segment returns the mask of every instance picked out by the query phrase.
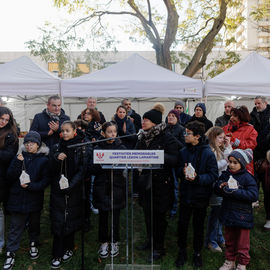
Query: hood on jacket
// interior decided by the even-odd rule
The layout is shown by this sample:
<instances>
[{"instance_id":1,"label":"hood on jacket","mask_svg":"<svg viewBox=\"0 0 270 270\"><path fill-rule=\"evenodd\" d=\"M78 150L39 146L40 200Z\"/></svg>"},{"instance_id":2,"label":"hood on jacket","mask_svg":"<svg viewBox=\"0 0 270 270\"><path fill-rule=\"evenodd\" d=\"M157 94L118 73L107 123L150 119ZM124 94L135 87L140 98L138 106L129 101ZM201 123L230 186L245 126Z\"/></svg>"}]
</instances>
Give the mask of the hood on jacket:
<instances>
[{"instance_id":1,"label":"hood on jacket","mask_svg":"<svg viewBox=\"0 0 270 270\"><path fill-rule=\"evenodd\" d=\"M48 155L49 153L49 148L44 144L46 143L42 143L42 144L38 149L38 151L34 154L43 154ZM21 145L21 150L22 152L26 152L27 154L27 151L24 144Z\"/></svg>"}]
</instances>

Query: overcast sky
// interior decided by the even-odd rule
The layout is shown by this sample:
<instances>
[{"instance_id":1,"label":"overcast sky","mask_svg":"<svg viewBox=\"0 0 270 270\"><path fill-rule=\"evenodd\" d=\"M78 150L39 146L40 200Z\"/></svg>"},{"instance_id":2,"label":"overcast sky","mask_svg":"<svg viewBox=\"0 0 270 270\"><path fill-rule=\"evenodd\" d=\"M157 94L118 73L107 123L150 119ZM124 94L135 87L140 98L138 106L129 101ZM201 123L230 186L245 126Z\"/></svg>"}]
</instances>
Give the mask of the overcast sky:
<instances>
[{"instance_id":1,"label":"overcast sky","mask_svg":"<svg viewBox=\"0 0 270 270\"><path fill-rule=\"evenodd\" d=\"M43 27L45 21L53 22L57 24L66 19L72 18L70 15L54 7L53 6L53 0L0 0L0 51L26 51L27 49L24 43L32 39L37 39L39 35L38 27ZM125 40L122 45L118 46L118 50L150 50L152 47L148 44L141 45L135 44L127 44ZM114 20L118 20L116 16Z\"/></svg>"}]
</instances>

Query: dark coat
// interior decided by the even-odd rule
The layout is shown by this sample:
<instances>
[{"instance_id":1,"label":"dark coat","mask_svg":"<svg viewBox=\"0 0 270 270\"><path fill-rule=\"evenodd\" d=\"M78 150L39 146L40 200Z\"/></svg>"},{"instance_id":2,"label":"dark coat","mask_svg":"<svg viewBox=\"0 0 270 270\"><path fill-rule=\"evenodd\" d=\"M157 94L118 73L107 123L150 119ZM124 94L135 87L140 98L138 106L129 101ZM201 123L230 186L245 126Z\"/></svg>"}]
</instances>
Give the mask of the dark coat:
<instances>
[{"instance_id":1,"label":"dark coat","mask_svg":"<svg viewBox=\"0 0 270 270\"><path fill-rule=\"evenodd\" d=\"M26 152L24 145L22 148L22 154L24 157L24 161L20 161L16 156L12 161L7 172L7 178L11 184L8 202L7 205L7 210L12 212L23 213L29 213L34 212L41 211L43 207L44 195L44 190L49 183L50 180L48 174L48 157L49 149L45 146L41 146L37 153L33 154ZM19 179L23 169L29 174L31 181L26 188L21 187Z\"/></svg>"},{"instance_id":2,"label":"dark coat","mask_svg":"<svg viewBox=\"0 0 270 270\"><path fill-rule=\"evenodd\" d=\"M250 114L251 118L250 124L251 123L252 124L258 133L257 139L257 145L255 149L254 150L254 160L256 161L260 159L264 159L266 157L266 153L269 148L270 144L270 135L269 137L270 129L270 106L268 103L267 106L265 110L261 112L256 111L257 110L255 106Z\"/></svg>"},{"instance_id":3,"label":"dark coat","mask_svg":"<svg viewBox=\"0 0 270 270\"><path fill-rule=\"evenodd\" d=\"M117 115L113 115L115 116L111 119L116 122L117 126L118 136L121 136L134 134L136 133L135 127L131 120L130 120L129 116L125 117L124 119L120 119ZM133 149L136 143L137 137L136 135L135 135L133 136L132 136L124 138L121 139L122 143L124 144L127 149ZM125 121L126 127L126 132L124 132L123 127Z\"/></svg>"},{"instance_id":4,"label":"dark coat","mask_svg":"<svg viewBox=\"0 0 270 270\"><path fill-rule=\"evenodd\" d=\"M7 178L6 180L6 173L11 161L16 154L18 150L18 141L13 134L9 133L5 138L4 146L0 149L0 202L2 202L6 201L8 193L8 189L9 183Z\"/></svg>"},{"instance_id":5,"label":"dark coat","mask_svg":"<svg viewBox=\"0 0 270 270\"><path fill-rule=\"evenodd\" d=\"M180 161L179 165L178 174L181 180L180 185L180 203L188 204L195 207L205 207L208 205L210 196L212 192L212 188L213 184L218 178L218 170L216 158L213 152L207 142L202 138L198 145L192 146L191 144L187 144L180 152ZM185 164L189 164L187 163L191 163L194 168L197 175L194 181L190 181L185 179L184 171L183 171Z\"/></svg>"},{"instance_id":6,"label":"dark coat","mask_svg":"<svg viewBox=\"0 0 270 270\"><path fill-rule=\"evenodd\" d=\"M198 121L204 124L205 126L205 132L212 127L213 127L213 123L209 120L208 120L206 116L200 117L199 118L194 115L193 114L192 118L186 123L194 121Z\"/></svg>"},{"instance_id":7,"label":"dark coat","mask_svg":"<svg viewBox=\"0 0 270 270\"><path fill-rule=\"evenodd\" d=\"M101 165L97 164L93 164L90 168L89 172L96 176L94 181L93 194L93 203L94 207L103 211L111 211L111 169L102 169ZM121 209L125 207L126 183L125 177L123 175L123 170L117 169L113 171L113 209ZM111 144L104 142L99 143L94 149L115 150L122 150L127 149L120 140L117 140Z\"/></svg>"},{"instance_id":8,"label":"dark coat","mask_svg":"<svg viewBox=\"0 0 270 270\"><path fill-rule=\"evenodd\" d=\"M59 144L55 145L51 153L51 168L52 176L50 202L50 211L52 230L54 234L61 235L67 235L78 230L82 227L83 217L83 181L85 176L87 165L91 160L91 151L90 147L86 147L85 156L78 148L67 148L68 145L84 142L84 137L81 132L77 131L79 134L69 141L60 140ZM68 178L69 184L69 188L61 190L60 187L59 182L61 174L63 174ZM58 155L63 152L68 156L67 157L64 162L57 159Z\"/></svg>"},{"instance_id":9,"label":"dark coat","mask_svg":"<svg viewBox=\"0 0 270 270\"><path fill-rule=\"evenodd\" d=\"M176 125L171 125L167 124L167 131L173 135L177 140L179 144L179 148L181 149L185 144L185 140L184 136L185 128L181 125L178 123L174 124Z\"/></svg>"},{"instance_id":10,"label":"dark coat","mask_svg":"<svg viewBox=\"0 0 270 270\"><path fill-rule=\"evenodd\" d=\"M230 119L230 115L228 115L224 113L223 115L217 118L215 122L215 126L223 127L227 125L228 124Z\"/></svg>"},{"instance_id":11,"label":"dark coat","mask_svg":"<svg viewBox=\"0 0 270 270\"><path fill-rule=\"evenodd\" d=\"M133 119L134 119L133 123L135 127L136 133L138 133L138 132L142 127L141 120L141 116L137 113L136 112L136 111L132 109L132 113L128 116Z\"/></svg>"},{"instance_id":12,"label":"dark coat","mask_svg":"<svg viewBox=\"0 0 270 270\"><path fill-rule=\"evenodd\" d=\"M52 118L46 113L46 109L45 109L40 113L36 114L31 125L30 130L32 130L36 131L40 134L42 142L43 142L51 149L53 145L58 143L60 138L59 133L60 135L61 130L61 126L64 121L69 120L70 120L69 116L65 115L65 113L63 109L61 109L60 119L59 123L59 127L58 131L49 136L48 133L50 129L48 123L51 121L57 121Z\"/></svg>"},{"instance_id":13,"label":"dark coat","mask_svg":"<svg viewBox=\"0 0 270 270\"><path fill-rule=\"evenodd\" d=\"M171 209L174 199L174 182L172 174L172 168L176 166L178 159L178 153L179 149L177 140L166 130L161 131L158 136L157 134L148 146L146 144L143 136L138 141L136 145L136 149L143 150L143 149L150 150L164 150L164 165L162 169L156 169L152 171L152 184L153 202L153 206L156 211L163 213ZM149 189L144 195L143 193L141 204L146 205L146 208L150 206L151 191ZM145 174L149 173L149 170L143 170L141 174Z\"/></svg>"},{"instance_id":14,"label":"dark coat","mask_svg":"<svg viewBox=\"0 0 270 270\"><path fill-rule=\"evenodd\" d=\"M98 137L101 137L101 126L98 122L94 121L90 121L92 122L89 122L87 128L85 129L85 133L88 139L91 141L94 139L96 140L100 138Z\"/></svg>"},{"instance_id":15,"label":"dark coat","mask_svg":"<svg viewBox=\"0 0 270 270\"><path fill-rule=\"evenodd\" d=\"M190 122L191 116L183 112L180 114L179 123L179 125L180 123L183 127L189 120Z\"/></svg>"},{"instance_id":16,"label":"dark coat","mask_svg":"<svg viewBox=\"0 0 270 270\"><path fill-rule=\"evenodd\" d=\"M253 219L252 202L258 201L258 190L255 178L249 173L245 169L233 174L227 168L227 171L224 171L217 182L216 181L215 190L217 194L223 196L223 199L220 216L222 223L226 226L233 227L237 227L249 229L253 227ZM239 188L236 190L232 190L227 187L220 189L220 184L228 181L231 174L234 179L238 181Z\"/></svg>"}]
</instances>

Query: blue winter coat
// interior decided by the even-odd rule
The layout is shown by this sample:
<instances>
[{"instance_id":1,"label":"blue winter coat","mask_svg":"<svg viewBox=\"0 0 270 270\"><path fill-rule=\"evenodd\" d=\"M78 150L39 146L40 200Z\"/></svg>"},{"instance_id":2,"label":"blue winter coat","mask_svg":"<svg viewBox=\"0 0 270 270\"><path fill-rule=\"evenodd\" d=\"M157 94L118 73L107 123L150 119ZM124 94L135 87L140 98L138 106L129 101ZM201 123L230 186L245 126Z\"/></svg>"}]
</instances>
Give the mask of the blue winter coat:
<instances>
[{"instance_id":1,"label":"blue winter coat","mask_svg":"<svg viewBox=\"0 0 270 270\"><path fill-rule=\"evenodd\" d=\"M49 183L48 170L48 157L49 149L45 146L41 146L37 153L33 154L26 152L24 146L22 146L22 154L24 157L24 162L15 157L12 161L8 169L7 174L7 178L11 184L9 196L7 206L7 210L12 212L23 213L29 213L34 212L41 211L43 207L44 194L44 190ZM19 178L22 172L23 168L23 162L24 164L26 173L28 173L31 181L26 188L21 187Z\"/></svg>"},{"instance_id":2,"label":"blue winter coat","mask_svg":"<svg viewBox=\"0 0 270 270\"><path fill-rule=\"evenodd\" d=\"M218 179L218 173L217 162L215 156L207 142L203 140L198 144L194 146L189 144L180 151L180 166L178 170L178 174L181 180L180 183L180 203L189 204L195 207L205 207L208 205L210 196L211 195L213 183ZM185 176L183 171L185 164L189 164L190 162L195 169L197 176L194 181L185 180Z\"/></svg>"},{"instance_id":3,"label":"blue winter coat","mask_svg":"<svg viewBox=\"0 0 270 270\"><path fill-rule=\"evenodd\" d=\"M221 221L225 226L232 227L237 227L249 229L253 227L253 219L252 202L258 201L258 190L257 185L255 179L246 169L242 170L237 173L233 174L227 168L227 171L224 171L219 178L219 181L216 182L215 189L216 193L223 196L223 200L220 215ZM231 174L234 179L238 181L239 188L236 190L229 189L227 186L220 190L220 184L228 181Z\"/></svg>"},{"instance_id":4,"label":"blue winter coat","mask_svg":"<svg viewBox=\"0 0 270 270\"><path fill-rule=\"evenodd\" d=\"M53 145L57 144L59 142L60 138L59 133L60 135L61 130L61 126L64 121L69 120L70 120L69 116L65 115L65 111L61 108L61 113L59 119L59 129L51 135L49 137L48 133L50 129L48 123L51 121L57 121L52 118L46 113L46 109L45 109L40 113L36 114L31 125L30 130L32 130L36 131L40 134L42 142L43 142L51 149Z\"/></svg>"}]
</instances>

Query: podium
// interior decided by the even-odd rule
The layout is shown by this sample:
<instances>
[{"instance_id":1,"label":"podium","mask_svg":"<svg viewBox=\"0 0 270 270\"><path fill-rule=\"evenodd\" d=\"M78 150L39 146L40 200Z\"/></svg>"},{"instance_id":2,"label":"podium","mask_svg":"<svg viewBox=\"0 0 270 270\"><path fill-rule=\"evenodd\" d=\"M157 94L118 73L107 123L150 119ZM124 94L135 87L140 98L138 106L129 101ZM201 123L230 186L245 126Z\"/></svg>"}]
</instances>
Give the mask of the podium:
<instances>
[{"instance_id":1,"label":"podium","mask_svg":"<svg viewBox=\"0 0 270 270\"><path fill-rule=\"evenodd\" d=\"M122 270L126 269L143 270L151 269L155 270L159 270L161 266L153 264L153 238L152 197L152 177L151 178L151 183L150 187L151 193L151 264L134 264L134 220L133 197L133 183L134 185L133 172L134 169L143 170L150 170L151 176L153 171L151 170L160 169L164 163L164 150L94 150L94 163L101 165L103 169L111 169L111 187L113 187L113 171L118 169L125 170L126 174L125 178L126 180L126 207L125 211L126 217L126 249L125 264L115 264L113 256L111 259L111 264L106 264L105 270ZM130 195L131 205L129 210L129 172L131 172L130 182L131 190ZM113 188L111 188L111 197L112 213L113 211ZM111 232L113 229L113 215L111 215ZM130 211L131 226L130 233L129 230L129 213ZM131 239L131 252L129 249L129 236Z\"/></svg>"}]
</instances>

